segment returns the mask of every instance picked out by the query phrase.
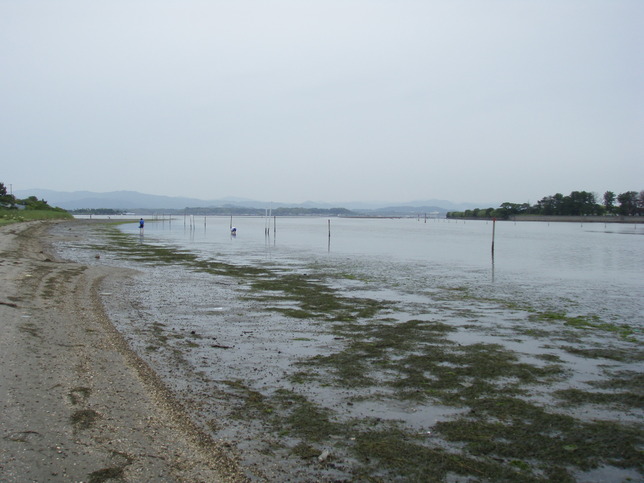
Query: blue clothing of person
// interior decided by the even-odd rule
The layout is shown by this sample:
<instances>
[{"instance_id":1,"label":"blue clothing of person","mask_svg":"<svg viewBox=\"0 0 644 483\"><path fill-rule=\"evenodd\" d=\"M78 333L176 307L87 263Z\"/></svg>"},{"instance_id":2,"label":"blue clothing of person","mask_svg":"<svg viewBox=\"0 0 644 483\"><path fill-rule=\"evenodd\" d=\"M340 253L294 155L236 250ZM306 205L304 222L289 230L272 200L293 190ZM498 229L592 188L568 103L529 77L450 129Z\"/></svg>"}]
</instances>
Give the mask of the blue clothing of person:
<instances>
[{"instance_id":1,"label":"blue clothing of person","mask_svg":"<svg viewBox=\"0 0 644 483\"><path fill-rule=\"evenodd\" d=\"M144 221L141 217L139 224L139 228L141 229L144 228Z\"/></svg>"}]
</instances>

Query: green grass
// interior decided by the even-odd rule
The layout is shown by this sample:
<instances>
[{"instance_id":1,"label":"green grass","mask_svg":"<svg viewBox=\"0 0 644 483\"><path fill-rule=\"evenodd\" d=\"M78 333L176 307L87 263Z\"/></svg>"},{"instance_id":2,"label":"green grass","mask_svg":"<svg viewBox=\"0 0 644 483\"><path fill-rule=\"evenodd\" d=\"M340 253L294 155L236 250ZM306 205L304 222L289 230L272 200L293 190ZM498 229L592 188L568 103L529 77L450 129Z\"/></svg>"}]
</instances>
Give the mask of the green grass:
<instances>
[{"instance_id":1,"label":"green grass","mask_svg":"<svg viewBox=\"0 0 644 483\"><path fill-rule=\"evenodd\" d=\"M73 216L69 213L65 211L51 210L14 210L0 209L0 226L21 222L28 221L44 220L73 219Z\"/></svg>"}]
</instances>

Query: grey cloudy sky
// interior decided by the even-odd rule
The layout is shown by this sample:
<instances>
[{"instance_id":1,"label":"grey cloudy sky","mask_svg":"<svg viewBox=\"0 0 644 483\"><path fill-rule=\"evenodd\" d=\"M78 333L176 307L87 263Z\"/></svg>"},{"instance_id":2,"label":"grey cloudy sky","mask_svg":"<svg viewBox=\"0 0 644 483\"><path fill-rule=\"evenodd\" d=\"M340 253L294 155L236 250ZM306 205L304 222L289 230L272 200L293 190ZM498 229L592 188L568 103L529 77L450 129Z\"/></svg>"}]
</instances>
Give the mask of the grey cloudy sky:
<instances>
[{"instance_id":1,"label":"grey cloudy sky","mask_svg":"<svg viewBox=\"0 0 644 483\"><path fill-rule=\"evenodd\" d=\"M535 202L543 196L579 190L619 192L644 189L644 0L201 0L122 0L100 1L0 0L0 180L15 190L35 188L102 191L126 190L209 199L234 196L270 201L406 201L434 198L456 201Z\"/></svg>"}]
</instances>

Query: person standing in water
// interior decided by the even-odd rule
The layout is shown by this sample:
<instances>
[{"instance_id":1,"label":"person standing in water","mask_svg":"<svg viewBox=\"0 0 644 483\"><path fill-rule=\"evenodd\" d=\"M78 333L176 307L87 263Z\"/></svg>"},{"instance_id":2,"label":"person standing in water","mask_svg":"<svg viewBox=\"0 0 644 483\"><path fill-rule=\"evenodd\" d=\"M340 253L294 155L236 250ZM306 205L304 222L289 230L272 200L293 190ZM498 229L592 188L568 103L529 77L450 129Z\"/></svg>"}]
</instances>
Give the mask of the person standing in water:
<instances>
[{"instance_id":1,"label":"person standing in water","mask_svg":"<svg viewBox=\"0 0 644 483\"><path fill-rule=\"evenodd\" d=\"M139 228L141 232L143 231L144 227L144 220L142 217L139 222Z\"/></svg>"}]
</instances>

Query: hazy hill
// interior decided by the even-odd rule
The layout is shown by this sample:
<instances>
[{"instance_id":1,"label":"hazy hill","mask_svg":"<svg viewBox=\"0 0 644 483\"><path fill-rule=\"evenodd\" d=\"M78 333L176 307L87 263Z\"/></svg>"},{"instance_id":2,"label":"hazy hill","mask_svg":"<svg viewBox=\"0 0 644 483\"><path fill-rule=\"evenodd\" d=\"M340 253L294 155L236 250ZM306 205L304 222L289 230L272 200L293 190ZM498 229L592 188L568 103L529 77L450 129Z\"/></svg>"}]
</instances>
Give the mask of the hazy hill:
<instances>
[{"instance_id":1,"label":"hazy hill","mask_svg":"<svg viewBox=\"0 0 644 483\"><path fill-rule=\"evenodd\" d=\"M152 195L131 191L118 191L101 193L85 191L65 192L37 189L14 191L16 197L29 196L35 196L41 199L45 199L50 205L60 207L67 210L108 208L135 212L139 209L150 210L180 210L190 207L223 207L227 206L257 208L297 207L306 208L324 208L328 209L342 207L358 213L378 215L396 215L403 216L435 212L443 213L450 211L470 209L483 206L481 203L455 203L445 200L421 200L402 203L380 202L342 202L332 203L308 201L300 204L261 201L232 197L210 200L204 200L195 198Z\"/></svg>"},{"instance_id":2,"label":"hazy hill","mask_svg":"<svg viewBox=\"0 0 644 483\"><path fill-rule=\"evenodd\" d=\"M35 189L31 190L24 190L24 192L45 200L51 204L69 210L88 208L92 209L99 208L125 209L129 210L138 208L153 209L180 209L189 206L197 206L204 201L199 199L151 195L130 191L120 191L101 193L85 191L67 192L61 192L50 190ZM17 196L23 191L18 191Z\"/></svg>"}]
</instances>

